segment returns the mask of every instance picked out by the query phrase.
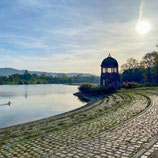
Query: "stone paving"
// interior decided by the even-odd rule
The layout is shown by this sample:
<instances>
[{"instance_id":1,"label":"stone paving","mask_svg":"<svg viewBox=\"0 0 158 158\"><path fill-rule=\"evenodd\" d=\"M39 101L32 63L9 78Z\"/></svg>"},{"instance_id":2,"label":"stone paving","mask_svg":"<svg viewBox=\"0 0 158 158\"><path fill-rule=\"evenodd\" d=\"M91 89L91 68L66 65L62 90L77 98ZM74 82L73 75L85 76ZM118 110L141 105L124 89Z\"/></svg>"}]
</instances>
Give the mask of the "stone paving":
<instances>
[{"instance_id":1,"label":"stone paving","mask_svg":"<svg viewBox=\"0 0 158 158\"><path fill-rule=\"evenodd\" d=\"M151 147L144 152L142 152L144 153L140 155L139 158L158 158L158 138L155 140L157 140Z\"/></svg>"},{"instance_id":2,"label":"stone paving","mask_svg":"<svg viewBox=\"0 0 158 158\"><path fill-rule=\"evenodd\" d=\"M74 144L68 147L58 151L55 151L50 157L82 157L88 158L89 157L94 157L99 158L104 157L115 158L120 157L125 158L132 157L136 152L150 141L153 137L154 136L158 134L158 102L158 97L150 97L153 101L153 106L143 114L129 121L123 125L114 129L111 131L107 132L103 132L98 135L88 139L89 140L83 140L76 144ZM158 145L153 146L157 149ZM146 152L145 156L150 153Z\"/></svg>"},{"instance_id":3,"label":"stone paving","mask_svg":"<svg viewBox=\"0 0 158 158\"><path fill-rule=\"evenodd\" d=\"M149 96L136 93L127 92L125 93L120 93L112 95L92 105L79 109L75 111L58 116L45 119L29 123L0 130L0 157L7 157L11 158L16 157L24 158L33 157L75 157L99 157L122 157L126 158L131 156L149 142L153 136L157 135L158 131L157 127L158 123L157 119L158 119L157 113L158 113L157 105L158 97L149 95L154 102L153 106L141 115L125 123L124 122L143 111L143 110L149 106L150 102ZM123 124L117 127L115 127L120 124Z\"/></svg>"}]
</instances>

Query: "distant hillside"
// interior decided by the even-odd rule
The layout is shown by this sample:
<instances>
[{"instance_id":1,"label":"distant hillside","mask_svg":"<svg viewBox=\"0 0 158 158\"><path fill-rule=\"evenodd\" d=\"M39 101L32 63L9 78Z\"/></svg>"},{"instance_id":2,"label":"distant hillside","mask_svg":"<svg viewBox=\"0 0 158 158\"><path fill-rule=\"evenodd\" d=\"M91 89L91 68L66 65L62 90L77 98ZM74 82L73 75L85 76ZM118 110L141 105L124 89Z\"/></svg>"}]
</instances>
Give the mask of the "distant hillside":
<instances>
[{"instance_id":1,"label":"distant hillside","mask_svg":"<svg viewBox=\"0 0 158 158\"><path fill-rule=\"evenodd\" d=\"M24 74L25 70L19 70L12 68L0 68L0 76L8 76L14 74ZM56 73L48 72L34 71L27 71L31 74L38 74L36 75L46 74L53 77L59 77L63 75L63 73ZM69 77L78 76L76 75L85 76L96 76L91 74L85 73L65 73L65 75L67 75Z\"/></svg>"}]
</instances>

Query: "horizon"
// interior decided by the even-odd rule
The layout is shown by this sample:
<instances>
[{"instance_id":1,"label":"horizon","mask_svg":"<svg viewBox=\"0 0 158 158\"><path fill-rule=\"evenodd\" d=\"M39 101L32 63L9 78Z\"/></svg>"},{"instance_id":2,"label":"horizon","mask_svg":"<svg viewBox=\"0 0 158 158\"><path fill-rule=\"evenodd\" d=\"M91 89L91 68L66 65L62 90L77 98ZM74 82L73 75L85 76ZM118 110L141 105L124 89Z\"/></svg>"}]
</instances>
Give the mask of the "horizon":
<instances>
[{"instance_id":1,"label":"horizon","mask_svg":"<svg viewBox=\"0 0 158 158\"><path fill-rule=\"evenodd\" d=\"M12 67L0 67L0 69L13 69L21 71L27 71L31 72L29 71L34 72L38 72L51 73L57 73L61 74L59 73L64 74L68 74L71 73L69 74L73 73L71 74L75 73L80 74L84 74L97 75L95 74L88 73L84 72L86 73L76 72L64 72L66 73L60 72L55 72L45 71L35 70L23 69L19 69Z\"/></svg>"},{"instance_id":2,"label":"horizon","mask_svg":"<svg viewBox=\"0 0 158 158\"><path fill-rule=\"evenodd\" d=\"M145 54L156 50L156 47L158 31L157 25L158 21L156 16L158 12L156 7L158 3L156 0L146 1L148 0L128 0L124 1L120 0L116 1L112 0L98 0L100 1L93 0L79 1L67 0L55 1L47 0L44 2L41 0L17 0L13 1L5 0L0 2L1 9L0 20L1 18L0 34L1 38L0 51L0 67L14 68L21 70L38 71L60 73L87 73L96 75L100 75L100 66L103 59L107 57L109 53L117 60L120 66L125 63L127 59L133 57L140 61Z\"/></svg>"}]
</instances>

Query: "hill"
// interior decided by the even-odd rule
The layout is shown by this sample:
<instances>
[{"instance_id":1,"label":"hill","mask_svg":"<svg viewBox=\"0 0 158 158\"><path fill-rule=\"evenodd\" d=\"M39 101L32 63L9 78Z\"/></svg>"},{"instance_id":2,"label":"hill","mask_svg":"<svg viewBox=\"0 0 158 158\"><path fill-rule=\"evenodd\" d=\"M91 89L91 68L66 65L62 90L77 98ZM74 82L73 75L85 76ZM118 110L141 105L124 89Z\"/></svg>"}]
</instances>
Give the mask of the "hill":
<instances>
[{"instance_id":1,"label":"hill","mask_svg":"<svg viewBox=\"0 0 158 158\"><path fill-rule=\"evenodd\" d=\"M0 68L0 76L8 76L14 74L25 74L23 73L27 70L20 70L12 68ZM27 71L31 74L36 74L38 75L45 74L49 76L55 77L59 77L63 75L63 73L55 73L49 72L35 71ZM66 76L71 77L79 75L84 77L85 76L94 76L96 75L85 73L64 73Z\"/></svg>"}]
</instances>

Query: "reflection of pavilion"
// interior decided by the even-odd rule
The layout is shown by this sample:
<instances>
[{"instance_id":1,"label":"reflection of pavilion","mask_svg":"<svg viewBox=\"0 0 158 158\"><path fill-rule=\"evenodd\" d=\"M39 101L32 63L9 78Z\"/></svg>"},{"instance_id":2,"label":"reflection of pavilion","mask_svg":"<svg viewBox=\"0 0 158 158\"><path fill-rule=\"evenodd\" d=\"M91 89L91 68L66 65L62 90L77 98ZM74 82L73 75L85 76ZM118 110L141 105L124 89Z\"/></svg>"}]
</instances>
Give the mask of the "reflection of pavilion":
<instances>
[{"instance_id":1,"label":"reflection of pavilion","mask_svg":"<svg viewBox=\"0 0 158 158\"><path fill-rule=\"evenodd\" d=\"M29 98L28 97L28 93L27 86L25 86L25 99Z\"/></svg>"},{"instance_id":2,"label":"reflection of pavilion","mask_svg":"<svg viewBox=\"0 0 158 158\"><path fill-rule=\"evenodd\" d=\"M25 93L25 99L29 98L28 97L28 95L26 91Z\"/></svg>"},{"instance_id":3,"label":"reflection of pavilion","mask_svg":"<svg viewBox=\"0 0 158 158\"><path fill-rule=\"evenodd\" d=\"M118 63L114 58L113 59L109 53L109 56L102 61L101 68L101 78L100 82L101 86L103 86L112 87L116 89L120 89L120 77L118 69Z\"/></svg>"}]
</instances>

